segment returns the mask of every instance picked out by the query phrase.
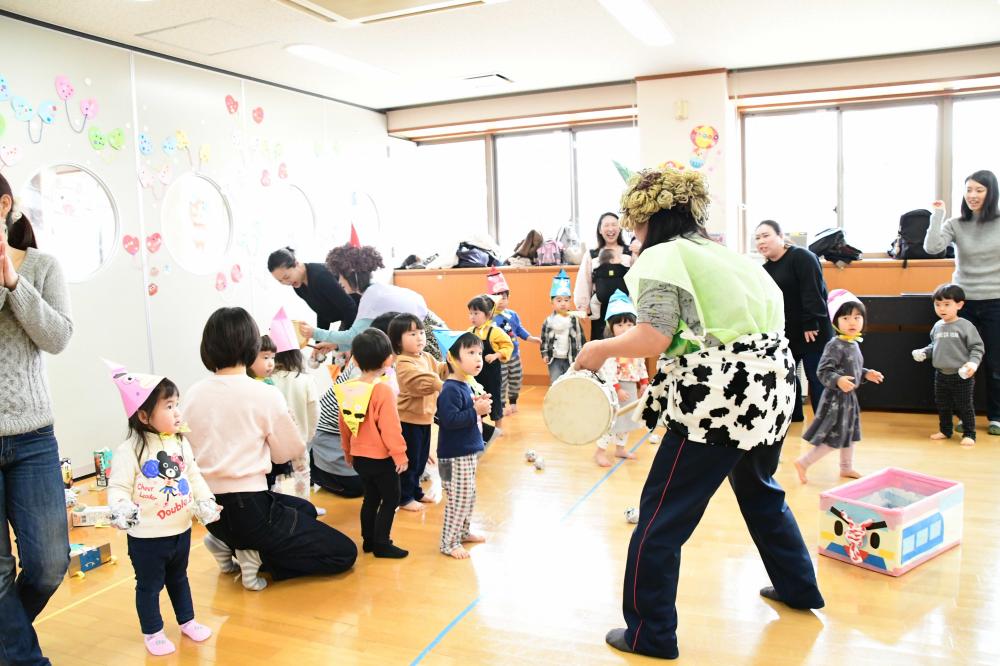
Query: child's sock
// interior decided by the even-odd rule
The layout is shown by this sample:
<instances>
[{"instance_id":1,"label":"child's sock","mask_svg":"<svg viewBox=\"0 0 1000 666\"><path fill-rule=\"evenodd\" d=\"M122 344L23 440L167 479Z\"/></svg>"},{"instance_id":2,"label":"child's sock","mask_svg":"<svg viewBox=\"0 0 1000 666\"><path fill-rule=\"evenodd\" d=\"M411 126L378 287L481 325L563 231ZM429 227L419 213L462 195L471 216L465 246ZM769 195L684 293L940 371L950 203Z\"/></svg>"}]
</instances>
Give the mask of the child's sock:
<instances>
[{"instance_id":1,"label":"child's sock","mask_svg":"<svg viewBox=\"0 0 1000 666\"><path fill-rule=\"evenodd\" d=\"M222 573L232 574L240 570L239 566L234 560L234 552L226 544L210 533L204 537L203 542L206 548L213 556L216 560Z\"/></svg>"},{"instance_id":2,"label":"child's sock","mask_svg":"<svg viewBox=\"0 0 1000 666\"><path fill-rule=\"evenodd\" d=\"M244 550L236 549L235 555L241 571L242 586L250 591L259 591L264 589L267 585L266 581L258 576L259 570L262 563L258 550Z\"/></svg>"},{"instance_id":3,"label":"child's sock","mask_svg":"<svg viewBox=\"0 0 1000 666\"><path fill-rule=\"evenodd\" d=\"M206 640L213 634L210 628L197 622L197 621L193 619L181 625L180 626L181 632L193 640L199 642Z\"/></svg>"},{"instance_id":4,"label":"child's sock","mask_svg":"<svg viewBox=\"0 0 1000 666\"><path fill-rule=\"evenodd\" d=\"M861 474L854 470L853 465L854 446L848 446L840 449L840 475L845 478L861 478Z\"/></svg>"},{"instance_id":5,"label":"child's sock","mask_svg":"<svg viewBox=\"0 0 1000 666\"><path fill-rule=\"evenodd\" d=\"M144 635L144 641L147 651L154 656L162 656L173 653L176 649L174 644L168 639L162 630L153 634Z\"/></svg>"},{"instance_id":6,"label":"child's sock","mask_svg":"<svg viewBox=\"0 0 1000 666\"><path fill-rule=\"evenodd\" d=\"M373 547L373 553L376 558L386 558L399 559L407 557L408 551L400 548L391 543L389 544L378 545Z\"/></svg>"}]
</instances>

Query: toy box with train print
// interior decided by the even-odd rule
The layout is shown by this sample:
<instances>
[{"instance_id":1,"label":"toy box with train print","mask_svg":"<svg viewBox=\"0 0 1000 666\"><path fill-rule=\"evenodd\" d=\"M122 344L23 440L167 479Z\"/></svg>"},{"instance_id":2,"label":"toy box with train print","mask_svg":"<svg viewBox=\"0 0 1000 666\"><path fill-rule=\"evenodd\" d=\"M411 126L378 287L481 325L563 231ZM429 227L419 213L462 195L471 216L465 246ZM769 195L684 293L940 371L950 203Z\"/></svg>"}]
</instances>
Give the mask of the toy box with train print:
<instances>
[{"instance_id":1,"label":"toy box with train print","mask_svg":"<svg viewBox=\"0 0 1000 666\"><path fill-rule=\"evenodd\" d=\"M896 468L888 468L820 494L819 554L892 576L899 576L960 543L962 534L964 487L962 483Z\"/></svg>"}]
</instances>

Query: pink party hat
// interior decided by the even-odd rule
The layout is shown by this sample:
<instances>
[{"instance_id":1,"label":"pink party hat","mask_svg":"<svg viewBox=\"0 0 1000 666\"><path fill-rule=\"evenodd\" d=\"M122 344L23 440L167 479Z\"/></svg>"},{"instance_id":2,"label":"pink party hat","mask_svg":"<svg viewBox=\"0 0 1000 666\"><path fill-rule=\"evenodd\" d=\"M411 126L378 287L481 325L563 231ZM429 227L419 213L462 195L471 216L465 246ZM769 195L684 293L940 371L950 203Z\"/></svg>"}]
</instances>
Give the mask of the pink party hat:
<instances>
[{"instance_id":1,"label":"pink party hat","mask_svg":"<svg viewBox=\"0 0 1000 666\"><path fill-rule=\"evenodd\" d=\"M828 297L828 312L832 323L836 326L835 316L839 309L846 303L852 302L861 303L860 299L848 290L840 288L829 292Z\"/></svg>"},{"instance_id":2,"label":"pink party hat","mask_svg":"<svg viewBox=\"0 0 1000 666\"><path fill-rule=\"evenodd\" d=\"M282 306L273 319L269 328L269 335L277 348L277 352L281 352L300 349L299 341L299 337L296 333L296 329Z\"/></svg>"},{"instance_id":3,"label":"pink party hat","mask_svg":"<svg viewBox=\"0 0 1000 666\"><path fill-rule=\"evenodd\" d=\"M490 295L496 295L502 292L510 291L510 289L503 273L494 268L486 277L487 279L488 288L487 293Z\"/></svg>"},{"instance_id":4,"label":"pink party hat","mask_svg":"<svg viewBox=\"0 0 1000 666\"><path fill-rule=\"evenodd\" d=\"M165 378L165 376L134 373L129 373L123 365L102 359L109 368L113 381L119 390L127 417L131 417L149 397L157 385Z\"/></svg>"}]
</instances>

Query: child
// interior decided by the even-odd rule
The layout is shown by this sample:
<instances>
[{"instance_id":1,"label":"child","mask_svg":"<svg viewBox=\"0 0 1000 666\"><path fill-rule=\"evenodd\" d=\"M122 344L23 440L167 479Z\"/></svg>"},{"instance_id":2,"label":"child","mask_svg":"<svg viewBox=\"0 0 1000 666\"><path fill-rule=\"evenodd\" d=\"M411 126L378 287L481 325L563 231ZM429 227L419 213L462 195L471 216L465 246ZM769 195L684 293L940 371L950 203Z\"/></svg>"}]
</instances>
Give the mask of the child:
<instances>
[{"instance_id":1,"label":"child","mask_svg":"<svg viewBox=\"0 0 1000 666\"><path fill-rule=\"evenodd\" d=\"M304 372L304 362L302 352L297 348L276 352L273 360L274 370L270 378L274 386L278 388L284 396L304 442L311 442L317 430L319 406L318 391L312 377ZM308 449L305 454L292 460L290 464L294 495L308 501L311 485ZM325 510L317 506L317 514L325 515ZM278 479L277 482L280 487L282 479Z\"/></svg>"},{"instance_id":2,"label":"child","mask_svg":"<svg viewBox=\"0 0 1000 666\"><path fill-rule=\"evenodd\" d=\"M192 513L205 524L218 520L221 510L199 471L189 444L180 433L183 429L178 403L179 393L177 386L165 377L127 373L123 367L109 363L114 381L119 388L128 420L129 438L116 449L108 490L108 501L113 526L127 531L128 553L133 565L136 581L136 607L147 651L155 657L173 653L176 647L165 635L159 607L159 593L165 585L182 634L200 643L211 636L211 629L195 621L191 592L186 572L190 550Z\"/></svg>"},{"instance_id":3,"label":"child","mask_svg":"<svg viewBox=\"0 0 1000 666\"><path fill-rule=\"evenodd\" d=\"M430 454L431 424L434 418L438 394L448 373L446 363L435 360L425 349L427 342L422 320L411 314L400 314L391 321L388 331L393 350L396 354L396 376L400 387L397 402L403 436L406 442L408 465L400 480L401 486L400 508L410 511L421 511L425 504L433 502L434 498L425 495L420 485L420 479L425 470Z\"/></svg>"},{"instance_id":4,"label":"child","mask_svg":"<svg viewBox=\"0 0 1000 666\"><path fill-rule=\"evenodd\" d=\"M974 380L973 376L984 356L985 347L979 332L971 322L958 316L965 302L965 291L957 284L945 284L937 288L933 295L935 310L940 319L931 330L931 343L924 348L912 351L913 359L922 363L930 354L935 371L934 389L940 427L939 431L930 437L935 440L951 439L953 431L953 410L961 419L963 437L960 444L967 447L975 445L976 437L975 429Z\"/></svg>"},{"instance_id":5,"label":"child","mask_svg":"<svg viewBox=\"0 0 1000 666\"><path fill-rule=\"evenodd\" d=\"M275 356L277 352L277 348L269 335L262 335L259 350L256 359L252 365L247 367L247 375L254 379L261 381L269 385L273 385L272 376L275 366Z\"/></svg>"},{"instance_id":6,"label":"child","mask_svg":"<svg viewBox=\"0 0 1000 666\"><path fill-rule=\"evenodd\" d=\"M817 376L827 389L821 397L814 420L802 437L816 447L794 462L800 482L807 483L806 469L834 449L840 449L840 477L854 479L862 477L853 467L854 443L861 440L860 409L855 390L865 380L881 384L884 378L880 372L863 368L863 359L859 346L866 316L865 306L848 290L838 289L830 292L828 299L828 310L837 335L826 344L817 369Z\"/></svg>"},{"instance_id":7,"label":"child","mask_svg":"<svg viewBox=\"0 0 1000 666\"><path fill-rule=\"evenodd\" d=\"M447 497L440 549L442 553L457 559L467 559L470 555L462 544L484 542L485 538L470 532L470 521L476 498L475 480L478 456L485 450L481 429L481 418L491 413L491 398L487 395L474 397L469 380L480 373L484 365L482 340L475 334L435 330L440 349L446 349L450 374L444 384L437 401L437 414L439 433L437 453L439 470Z\"/></svg>"},{"instance_id":8,"label":"child","mask_svg":"<svg viewBox=\"0 0 1000 666\"><path fill-rule=\"evenodd\" d=\"M648 384L648 375L644 358L609 358L601 369L599 374L608 383L614 386L621 406L637 400L645 390ZM599 466L608 468L611 464L606 451L609 441L615 441L615 457L635 460L636 456L625 449L628 433L641 428L640 424L635 421L632 411L617 417L610 432L598 440L595 460ZM626 294L619 290L610 297L606 312L607 329L605 337L616 337L623 334L636 325L637 315L634 306Z\"/></svg>"},{"instance_id":9,"label":"child","mask_svg":"<svg viewBox=\"0 0 1000 666\"><path fill-rule=\"evenodd\" d=\"M513 341L513 351L509 359L502 364L500 396L504 415L517 412L517 401L519 397L523 373L519 348L520 339L539 344L542 339L531 335L522 325L518 314L509 308L510 289L502 273L494 268L487 276L488 294L500 298L496 304L493 322Z\"/></svg>"},{"instance_id":10,"label":"child","mask_svg":"<svg viewBox=\"0 0 1000 666\"><path fill-rule=\"evenodd\" d=\"M364 495L360 516L364 552L371 552L378 558L405 558L409 552L394 545L390 537L394 515L400 500L400 474L407 470L406 442L403 437L396 405L396 397L385 378L385 371L392 366L393 354L388 335L370 327L354 338L351 347L352 356L362 373L357 379L335 386L340 408L340 433L346 461L353 466L362 480Z\"/></svg>"},{"instance_id":11,"label":"child","mask_svg":"<svg viewBox=\"0 0 1000 666\"><path fill-rule=\"evenodd\" d=\"M598 254L598 266L592 270L591 281L594 292L591 303L591 316L595 325L590 330L601 332L606 328L600 324L606 321L606 314L610 299L616 291L620 291L627 295L628 291L624 278L630 268L621 264L622 254L614 249L606 248Z\"/></svg>"},{"instance_id":12,"label":"child","mask_svg":"<svg viewBox=\"0 0 1000 666\"><path fill-rule=\"evenodd\" d=\"M552 383L569 370L573 361L583 345L584 333L578 318L570 311L572 300L572 292L568 275L562 270L554 277L550 291L550 298L553 305L553 313L546 318L543 324L541 336L541 355L548 367L548 372Z\"/></svg>"},{"instance_id":13,"label":"child","mask_svg":"<svg viewBox=\"0 0 1000 666\"><path fill-rule=\"evenodd\" d=\"M502 379L502 364L511 358L514 348L514 344L509 336L491 322L497 303L491 297L483 295L474 298L468 302L469 318L472 325L467 331L474 334L483 341L483 368L478 379L492 399L492 409L490 417L498 431L502 428L503 408L501 397Z\"/></svg>"}]
</instances>

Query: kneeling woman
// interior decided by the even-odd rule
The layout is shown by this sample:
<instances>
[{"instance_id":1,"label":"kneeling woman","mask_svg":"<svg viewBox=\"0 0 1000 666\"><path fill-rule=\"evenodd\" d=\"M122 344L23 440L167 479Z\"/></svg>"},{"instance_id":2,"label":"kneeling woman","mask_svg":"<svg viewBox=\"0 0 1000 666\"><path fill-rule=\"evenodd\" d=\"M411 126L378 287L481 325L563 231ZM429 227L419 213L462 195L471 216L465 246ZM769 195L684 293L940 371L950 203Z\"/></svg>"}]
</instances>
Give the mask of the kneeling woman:
<instances>
[{"instance_id":1,"label":"kneeling woman","mask_svg":"<svg viewBox=\"0 0 1000 666\"><path fill-rule=\"evenodd\" d=\"M772 584L760 594L798 609L824 606L807 548L781 489L773 477L790 419L795 392L793 360L784 333L783 301L780 290L760 266L708 239L704 230L709 201L706 184L699 172L647 170L633 176L622 198L625 229L634 229L643 246L626 279L638 310L638 325L620 336L585 344L575 365L597 371L608 357L661 357L645 401L643 415L648 427L664 425L667 429L642 490L639 521L629 543L622 608L628 627L609 631L606 641L619 650L664 658L678 657L676 598L681 549L696 527L715 491L728 478Z\"/></svg>"}]
</instances>

